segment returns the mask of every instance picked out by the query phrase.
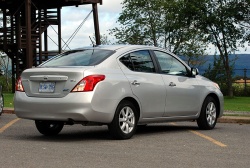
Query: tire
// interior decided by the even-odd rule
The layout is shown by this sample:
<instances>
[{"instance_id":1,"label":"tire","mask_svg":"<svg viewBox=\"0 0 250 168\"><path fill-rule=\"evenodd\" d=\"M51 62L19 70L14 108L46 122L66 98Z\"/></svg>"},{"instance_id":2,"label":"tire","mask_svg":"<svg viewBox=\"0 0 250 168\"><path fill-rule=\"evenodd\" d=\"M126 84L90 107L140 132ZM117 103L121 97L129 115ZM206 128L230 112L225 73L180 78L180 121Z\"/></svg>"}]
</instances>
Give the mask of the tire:
<instances>
[{"instance_id":1,"label":"tire","mask_svg":"<svg viewBox=\"0 0 250 168\"><path fill-rule=\"evenodd\" d=\"M36 120L35 123L37 130L42 134L46 136L51 136L59 134L62 129L64 125L64 123L59 121L42 121Z\"/></svg>"},{"instance_id":2,"label":"tire","mask_svg":"<svg viewBox=\"0 0 250 168\"><path fill-rule=\"evenodd\" d=\"M197 118L197 123L200 129L206 130L210 130L214 128L217 122L217 113L218 107L217 103L214 98L210 97L207 97L203 103L200 115L198 119Z\"/></svg>"},{"instance_id":3,"label":"tire","mask_svg":"<svg viewBox=\"0 0 250 168\"><path fill-rule=\"evenodd\" d=\"M129 139L135 134L137 126L138 118L138 113L134 105L129 101L123 100L118 106L115 113L113 120L108 126L110 133L115 139L121 139L119 140Z\"/></svg>"},{"instance_id":4,"label":"tire","mask_svg":"<svg viewBox=\"0 0 250 168\"><path fill-rule=\"evenodd\" d=\"M4 104L4 98L2 94L0 96L0 117L3 112Z\"/></svg>"}]
</instances>

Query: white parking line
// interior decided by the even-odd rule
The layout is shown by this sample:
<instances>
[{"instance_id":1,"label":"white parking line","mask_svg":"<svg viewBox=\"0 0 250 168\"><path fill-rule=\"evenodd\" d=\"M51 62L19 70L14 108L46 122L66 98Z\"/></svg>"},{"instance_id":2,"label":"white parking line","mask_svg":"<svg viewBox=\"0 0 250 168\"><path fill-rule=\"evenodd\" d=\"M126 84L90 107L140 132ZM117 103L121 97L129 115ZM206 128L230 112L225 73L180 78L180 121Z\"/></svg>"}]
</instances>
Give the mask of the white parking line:
<instances>
[{"instance_id":1,"label":"white parking line","mask_svg":"<svg viewBox=\"0 0 250 168\"><path fill-rule=\"evenodd\" d=\"M1 128L0 129L0 133L2 133L8 128L21 119L19 118L17 118L13 120L8 123Z\"/></svg>"}]
</instances>

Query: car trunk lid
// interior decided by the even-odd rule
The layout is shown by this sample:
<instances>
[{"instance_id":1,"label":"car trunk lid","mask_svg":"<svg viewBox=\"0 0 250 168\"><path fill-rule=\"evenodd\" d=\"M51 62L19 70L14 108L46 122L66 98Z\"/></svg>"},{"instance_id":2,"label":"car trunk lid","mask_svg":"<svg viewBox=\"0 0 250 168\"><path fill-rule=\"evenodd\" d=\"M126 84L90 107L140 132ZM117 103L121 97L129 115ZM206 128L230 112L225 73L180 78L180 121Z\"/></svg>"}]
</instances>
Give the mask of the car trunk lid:
<instances>
[{"instance_id":1,"label":"car trunk lid","mask_svg":"<svg viewBox=\"0 0 250 168\"><path fill-rule=\"evenodd\" d=\"M22 83L26 94L30 97L47 97L54 98L63 97L70 93L71 91L76 85L84 76L84 71L85 71L91 67L67 67L49 68L45 67L47 68L37 68L29 69L23 72L21 76Z\"/></svg>"}]
</instances>

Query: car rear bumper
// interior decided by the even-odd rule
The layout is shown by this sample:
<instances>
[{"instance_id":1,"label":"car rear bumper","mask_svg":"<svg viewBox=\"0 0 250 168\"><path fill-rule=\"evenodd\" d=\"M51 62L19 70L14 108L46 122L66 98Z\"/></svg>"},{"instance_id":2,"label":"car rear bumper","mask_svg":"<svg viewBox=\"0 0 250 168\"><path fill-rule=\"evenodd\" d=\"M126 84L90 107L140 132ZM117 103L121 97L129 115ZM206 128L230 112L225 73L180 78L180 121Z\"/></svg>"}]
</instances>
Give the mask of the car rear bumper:
<instances>
[{"instance_id":1,"label":"car rear bumper","mask_svg":"<svg viewBox=\"0 0 250 168\"><path fill-rule=\"evenodd\" d=\"M85 121L103 123L109 123L112 121L115 111L117 105L117 101L115 100L97 98L97 96L93 99L94 96L92 92L70 93L66 96L62 98L49 98L29 97L23 92L16 92L14 98L14 110L16 115L20 118L36 120L45 120L68 121L84 122Z\"/></svg>"}]
</instances>

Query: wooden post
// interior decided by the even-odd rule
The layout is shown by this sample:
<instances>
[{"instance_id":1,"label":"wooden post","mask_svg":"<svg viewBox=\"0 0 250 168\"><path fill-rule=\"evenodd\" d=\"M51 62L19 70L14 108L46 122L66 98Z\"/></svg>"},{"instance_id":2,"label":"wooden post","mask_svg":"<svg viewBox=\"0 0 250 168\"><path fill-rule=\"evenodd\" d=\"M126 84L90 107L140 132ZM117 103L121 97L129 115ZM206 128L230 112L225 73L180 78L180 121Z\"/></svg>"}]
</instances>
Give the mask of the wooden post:
<instances>
[{"instance_id":1,"label":"wooden post","mask_svg":"<svg viewBox=\"0 0 250 168\"><path fill-rule=\"evenodd\" d=\"M42 30L41 20L41 16L42 18L41 13L42 12L39 8L38 12L39 18L39 64L43 63L42 62L42 35L41 28Z\"/></svg>"},{"instance_id":2,"label":"wooden post","mask_svg":"<svg viewBox=\"0 0 250 168\"><path fill-rule=\"evenodd\" d=\"M26 29L26 68L31 68L33 65L33 52L32 48L31 33L31 4L30 0L25 0L25 13Z\"/></svg>"},{"instance_id":3,"label":"wooden post","mask_svg":"<svg viewBox=\"0 0 250 168\"><path fill-rule=\"evenodd\" d=\"M99 23L98 16L97 3L93 3L92 6L93 12L94 26L95 31L96 45L100 45L101 44L100 37Z\"/></svg>"},{"instance_id":4,"label":"wooden post","mask_svg":"<svg viewBox=\"0 0 250 168\"><path fill-rule=\"evenodd\" d=\"M62 40L61 33L61 8L57 8L57 12L58 22L58 52L61 53L62 53L62 42L61 38Z\"/></svg>"}]
</instances>

